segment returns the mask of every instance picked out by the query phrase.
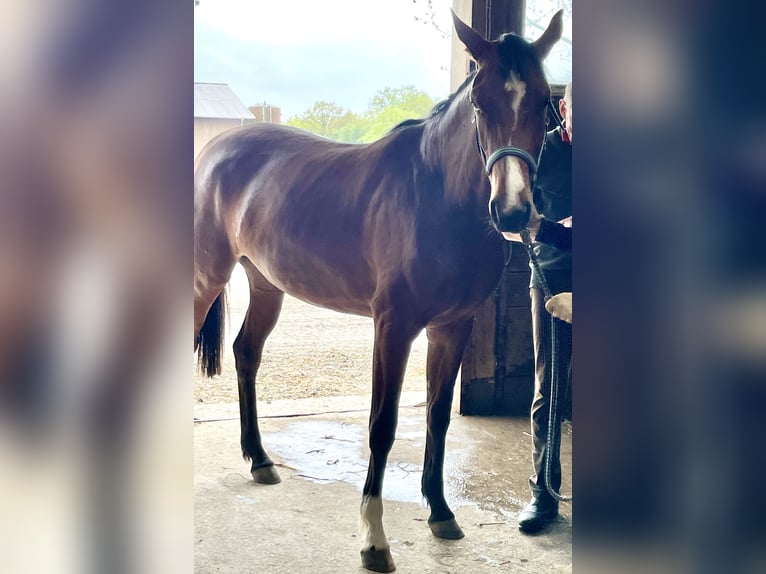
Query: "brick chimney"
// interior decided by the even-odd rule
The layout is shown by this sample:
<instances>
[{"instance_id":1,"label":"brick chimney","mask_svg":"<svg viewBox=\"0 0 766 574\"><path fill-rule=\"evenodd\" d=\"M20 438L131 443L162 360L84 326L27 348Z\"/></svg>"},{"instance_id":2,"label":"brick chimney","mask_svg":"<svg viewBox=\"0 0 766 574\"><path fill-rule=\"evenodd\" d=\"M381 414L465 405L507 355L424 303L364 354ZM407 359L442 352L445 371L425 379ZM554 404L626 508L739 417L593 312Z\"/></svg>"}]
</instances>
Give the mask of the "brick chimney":
<instances>
[{"instance_id":1,"label":"brick chimney","mask_svg":"<svg viewBox=\"0 0 766 574\"><path fill-rule=\"evenodd\" d=\"M251 106L248 108L255 117L257 122L280 124L281 122L281 108L264 103Z\"/></svg>"}]
</instances>

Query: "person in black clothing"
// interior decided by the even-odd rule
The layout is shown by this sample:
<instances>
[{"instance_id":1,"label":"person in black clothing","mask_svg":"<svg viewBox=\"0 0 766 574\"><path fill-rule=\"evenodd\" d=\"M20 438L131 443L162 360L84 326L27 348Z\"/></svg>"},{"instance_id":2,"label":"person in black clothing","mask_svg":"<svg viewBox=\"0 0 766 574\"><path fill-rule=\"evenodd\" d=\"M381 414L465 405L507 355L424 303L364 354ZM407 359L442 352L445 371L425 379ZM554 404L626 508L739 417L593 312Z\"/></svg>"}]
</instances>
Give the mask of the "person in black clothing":
<instances>
[{"instance_id":1,"label":"person in black clothing","mask_svg":"<svg viewBox=\"0 0 766 574\"><path fill-rule=\"evenodd\" d=\"M539 218L535 228L531 230L532 237L536 243L543 243L556 248L558 250L571 250L572 242L572 233L571 229L572 223L572 216L555 222L549 220L544 217Z\"/></svg>"},{"instance_id":2,"label":"person in black clothing","mask_svg":"<svg viewBox=\"0 0 766 574\"><path fill-rule=\"evenodd\" d=\"M561 250L571 250L572 242L572 216L558 222L554 222L541 218L538 227L532 233L535 241L549 245ZM572 321L572 291L566 291L551 296L545 303L545 308L550 315L571 325Z\"/></svg>"},{"instance_id":3,"label":"person in black clothing","mask_svg":"<svg viewBox=\"0 0 766 574\"><path fill-rule=\"evenodd\" d=\"M570 81L559 104L564 129L558 128L548 132L533 195L536 209L540 217L533 218L529 227L538 261L552 294L571 292L571 214L572 86ZM545 484L545 465L551 377L551 347L550 316L546 310L541 281L533 267L530 284L530 290L535 360L535 385L531 413L531 427L533 439L533 457L534 473L529 480L533 498L519 515L519 527L522 532L531 533L541 530L558 515L558 501L548 493ZM565 382L570 371L571 343L571 324L561 323L558 329L558 371ZM561 484L561 471L559 455L559 444L554 444L551 469L551 486L558 491ZM516 235L504 234L509 240L518 240ZM561 413L564 401L560 400L557 413ZM560 399L567 399L565 392L559 392Z\"/></svg>"}]
</instances>

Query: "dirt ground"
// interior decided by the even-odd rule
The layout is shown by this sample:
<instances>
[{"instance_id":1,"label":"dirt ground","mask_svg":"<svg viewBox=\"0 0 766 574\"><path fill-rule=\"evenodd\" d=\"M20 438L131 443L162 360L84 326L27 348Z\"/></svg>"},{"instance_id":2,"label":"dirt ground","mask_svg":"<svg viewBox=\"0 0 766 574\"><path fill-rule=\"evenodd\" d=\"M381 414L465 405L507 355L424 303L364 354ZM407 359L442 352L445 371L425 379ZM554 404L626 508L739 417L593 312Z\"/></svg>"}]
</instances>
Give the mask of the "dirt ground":
<instances>
[{"instance_id":1,"label":"dirt ground","mask_svg":"<svg viewBox=\"0 0 766 574\"><path fill-rule=\"evenodd\" d=\"M372 319L338 313L316 307L286 296L278 323L266 343L257 381L256 392L259 401L367 394L371 389L372 353L374 333ZM209 380L196 373L194 387L195 401L200 403L236 402L238 398L236 374L231 346L242 323L248 304L247 280L243 270L237 265L229 285L229 316L222 374ZM403 387L403 391L421 391L425 389L425 375L427 340L424 331L413 344Z\"/></svg>"}]
</instances>

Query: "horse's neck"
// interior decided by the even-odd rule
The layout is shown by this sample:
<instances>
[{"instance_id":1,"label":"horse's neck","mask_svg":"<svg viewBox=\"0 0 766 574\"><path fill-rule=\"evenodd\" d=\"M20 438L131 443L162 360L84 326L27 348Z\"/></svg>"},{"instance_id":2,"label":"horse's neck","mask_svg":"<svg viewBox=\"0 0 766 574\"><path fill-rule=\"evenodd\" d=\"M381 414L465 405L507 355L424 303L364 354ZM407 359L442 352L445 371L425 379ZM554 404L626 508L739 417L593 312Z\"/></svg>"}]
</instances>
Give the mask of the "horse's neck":
<instances>
[{"instance_id":1,"label":"horse's neck","mask_svg":"<svg viewBox=\"0 0 766 574\"><path fill-rule=\"evenodd\" d=\"M461 205L472 204L481 210L485 210L489 195L489 183L483 171L483 166L476 143L475 125L473 121L473 113L467 99L467 90L463 89L460 93L456 94L455 99L441 117L435 118L426 131L423 151L427 162L433 167L441 171L445 187L444 199Z\"/></svg>"}]
</instances>

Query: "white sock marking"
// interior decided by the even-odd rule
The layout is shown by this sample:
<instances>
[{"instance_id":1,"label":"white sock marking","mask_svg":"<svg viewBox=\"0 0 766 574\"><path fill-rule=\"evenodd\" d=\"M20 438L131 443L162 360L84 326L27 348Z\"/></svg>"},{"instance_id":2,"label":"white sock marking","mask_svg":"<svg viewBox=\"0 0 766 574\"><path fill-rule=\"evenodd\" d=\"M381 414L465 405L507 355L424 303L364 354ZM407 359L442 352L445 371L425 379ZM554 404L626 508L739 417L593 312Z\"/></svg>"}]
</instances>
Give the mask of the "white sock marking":
<instances>
[{"instance_id":1,"label":"white sock marking","mask_svg":"<svg viewBox=\"0 0 766 574\"><path fill-rule=\"evenodd\" d=\"M362 550L368 550L373 547L378 550L389 548L389 544L383 528L382 519L383 510L381 497L370 496L363 498L361 509L361 523L363 538L363 543Z\"/></svg>"}]
</instances>

